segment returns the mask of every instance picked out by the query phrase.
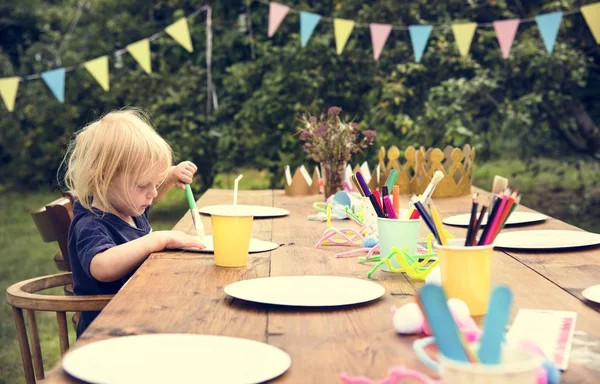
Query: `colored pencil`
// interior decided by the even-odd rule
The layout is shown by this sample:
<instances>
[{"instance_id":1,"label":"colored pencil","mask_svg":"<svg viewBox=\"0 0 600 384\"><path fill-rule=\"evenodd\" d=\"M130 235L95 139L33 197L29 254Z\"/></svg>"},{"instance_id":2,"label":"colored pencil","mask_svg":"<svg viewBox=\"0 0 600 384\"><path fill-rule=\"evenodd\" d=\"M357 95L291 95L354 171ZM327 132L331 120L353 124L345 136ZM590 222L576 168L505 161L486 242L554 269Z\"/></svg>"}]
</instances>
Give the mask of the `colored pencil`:
<instances>
[{"instance_id":1,"label":"colored pencil","mask_svg":"<svg viewBox=\"0 0 600 384\"><path fill-rule=\"evenodd\" d=\"M467 245L471 246L475 246L477 242L477 233L478 233L482 223L484 217L487 211L488 207L488 205L483 205L480 212L476 223L473 229L473 231L470 243Z\"/></svg>"},{"instance_id":2,"label":"colored pencil","mask_svg":"<svg viewBox=\"0 0 600 384\"><path fill-rule=\"evenodd\" d=\"M415 209L419 212L421 217L435 237L439 244L441 244L441 241L432 220L421 203L416 196L413 195L411 199L414 205Z\"/></svg>"},{"instance_id":3,"label":"colored pencil","mask_svg":"<svg viewBox=\"0 0 600 384\"><path fill-rule=\"evenodd\" d=\"M438 211L430 198L429 202L430 210L432 219L438 233L441 246L442 245L448 245L447 239L444 230L443 225Z\"/></svg>"},{"instance_id":4,"label":"colored pencil","mask_svg":"<svg viewBox=\"0 0 600 384\"><path fill-rule=\"evenodd\" d=\"M474 193L473 195L472 206L471 214L469 224L465 241L465 246L471 245L470 244L472 239L471 239L473 235L473 230L475 226L478 207L478 200L477 202L478 193Z\"/></svg>"},{"instance_id":5,"label":"colored pencil","mask_svg":"<svg viewBox=\"0 0 600 384\"><path fill-rule=\"evenodd\" d=\"M495 201L494 203L490 203L490 204L494 204L487 208L490 209L491 206L491 208L490 212L488 215L486 224L481 236L478 242L478 245L485 245L484 242L490 230L491 224L500 204L501 200L502 195L503 197L503 192L502 192L496 197L497 196L492 196L493 201Z\"/></svg>"}]
</instances>

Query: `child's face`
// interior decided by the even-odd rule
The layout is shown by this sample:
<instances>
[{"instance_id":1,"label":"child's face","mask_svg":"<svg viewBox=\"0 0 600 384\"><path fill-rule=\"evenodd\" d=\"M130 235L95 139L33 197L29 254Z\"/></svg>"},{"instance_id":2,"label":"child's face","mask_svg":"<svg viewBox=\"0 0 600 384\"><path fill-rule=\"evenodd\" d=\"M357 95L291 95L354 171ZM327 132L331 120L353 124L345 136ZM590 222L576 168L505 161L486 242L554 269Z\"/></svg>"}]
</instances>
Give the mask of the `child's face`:
<instances>
[{"instance_id":1,"label":"child's face","mask_svg":"<svg viewBox=\"0 0 600 384\"><path fill-rule=\"evenodd\" d=\"M139 181L129 180L122 173L114 178L114 187L109 194L109 198L111 203L121 215L136 217L142 215L144 212L157 196L159 187L163 179L163 173L158 172L147 172Z\"/></svg>"}]
</instances>

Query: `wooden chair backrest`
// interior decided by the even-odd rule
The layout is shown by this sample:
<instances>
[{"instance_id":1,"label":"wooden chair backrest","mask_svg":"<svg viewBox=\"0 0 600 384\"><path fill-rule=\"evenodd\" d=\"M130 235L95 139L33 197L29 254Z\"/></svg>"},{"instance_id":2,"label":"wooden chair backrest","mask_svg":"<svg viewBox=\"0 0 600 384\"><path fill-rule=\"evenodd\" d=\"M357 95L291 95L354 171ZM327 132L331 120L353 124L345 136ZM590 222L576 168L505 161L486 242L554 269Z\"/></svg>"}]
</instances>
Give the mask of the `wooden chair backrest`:
<instances>
[{"instance_id":1,"label":"wooden chair backrest","mask_svg":"<svg viewBox=\"0 0 600 384\"><path fill-rule=\"evenodd\" d=\"M51 202L31 213L32 218L44 242L57 242L67 271L70 271L70 261L68 251L68 232L70 224L72 220L73 212L73 205L72 200L66 197L62 197Z\"/></svg>"},{"instance_id":2,"label":"wooden chair backrest","mask_svg":"<svg viewBox=\"0 0 600 384\"><path fill-rule=\"evenodd\" d=\"M68 285L72 284L72 276L70 272L51 275L27 280L14 284L7 289L6 299L8 304L12 306L20 349L26 383L29 384L44 379L45 375L44 371L38 330L34 311L47 311L56 312L61 355L68 350L69 344L66 312L101 311L113 296L109 295L85 296L64 296L44 295L36 293L46 289ZM31 348L30 348L23 310L27 313L27 320L31 337Z\"/></svg>"}]
</instances>

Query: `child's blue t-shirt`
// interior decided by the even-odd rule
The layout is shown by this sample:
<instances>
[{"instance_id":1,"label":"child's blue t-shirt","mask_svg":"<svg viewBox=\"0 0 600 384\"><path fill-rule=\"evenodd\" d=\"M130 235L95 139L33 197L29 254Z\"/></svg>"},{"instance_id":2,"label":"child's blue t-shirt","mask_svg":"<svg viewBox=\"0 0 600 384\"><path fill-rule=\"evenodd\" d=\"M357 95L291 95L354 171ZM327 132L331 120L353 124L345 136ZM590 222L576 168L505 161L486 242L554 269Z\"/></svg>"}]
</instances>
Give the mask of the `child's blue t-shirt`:
<instances>
[{"instance_id":1,"label":"child's blue t-shirt","mask_svg":"<svg viewBox=\"0 0 600 384\"><path fill-rule=\"evenodd\" d=\"M93 212L83 207L77 200L73 206L73 219L69 228L68 243L68 249L73 278L73 290L76 295L91 295L116 294L135 271L114 282L101 282L93 278L90 272L91 261L95 255L108 249L134 240L150 233L151 229L148 218L148 208L140 217L134 217L136 228L127 223L114 214L108 213L92 208ZM77 337L79 337L100 312L82 312L77 328Z\"/></svg>"}]
</instances>

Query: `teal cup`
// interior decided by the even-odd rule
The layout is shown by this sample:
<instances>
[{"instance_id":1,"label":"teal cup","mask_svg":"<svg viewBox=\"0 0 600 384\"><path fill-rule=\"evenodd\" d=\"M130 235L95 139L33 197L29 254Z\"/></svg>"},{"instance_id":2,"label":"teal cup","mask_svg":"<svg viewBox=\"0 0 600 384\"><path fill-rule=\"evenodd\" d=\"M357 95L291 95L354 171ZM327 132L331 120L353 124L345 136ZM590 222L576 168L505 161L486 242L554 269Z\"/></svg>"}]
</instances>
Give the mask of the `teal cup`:
<instances>
[{"instance_id":1,"label":"teal cup","mask_svg":"<svg viewBox=\"0 0 600 384\"><path fill-rule=\"evenodd\" d=\"M391 252L393 247L397 247L402 250L405 250L410 256L415 255L419 230L420 219L399 219L377 218L377 223L379 239L380 255L381 259L387 257ZM401 266L394 256L390 261L394 268L400 268ZM383 271L391 272L385 263L381 267Z\"/></svg>"}]
</instances>

